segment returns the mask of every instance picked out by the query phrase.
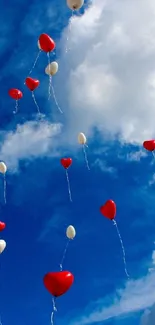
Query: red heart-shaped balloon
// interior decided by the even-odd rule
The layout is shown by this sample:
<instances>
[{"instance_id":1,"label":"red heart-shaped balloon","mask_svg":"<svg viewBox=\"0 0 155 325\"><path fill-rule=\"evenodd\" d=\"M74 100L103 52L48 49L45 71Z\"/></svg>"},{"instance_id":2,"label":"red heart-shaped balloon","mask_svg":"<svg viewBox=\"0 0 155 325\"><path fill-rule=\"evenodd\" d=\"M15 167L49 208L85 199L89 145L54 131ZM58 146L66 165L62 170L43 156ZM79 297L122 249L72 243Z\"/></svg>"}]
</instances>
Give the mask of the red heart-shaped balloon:
<instances>
[{"instance_id":1,"label":"red heart-shaped balloon","mask_svg":"<svg viewBox=\"0 0 155 325\"><path fill-rule=\"evenodd\" d=\"M0 231L4 230L6 226L6 224L5 223L0 221Z\"/></svg>"},{"instance_id":2,"label":"red heart-shaped balloon","mask_svg":"<svg viewBox=\"0 0 155 325\"><path fill-rule=\"evenodd\" d=\"M23 96L23 94L20 90L16 89L12 88L14 89L10 89L8 93L9 93L10 97L11 97L16 100L18 100L22 98Z\"/></svg>"},{"instance_id":3,"label":"red heart-shaped balloon","mask_svg":"<svg viewBox=\"0 0 155 325\"><path fill-rule=\"evenodd\" d=\"M148 140L143 142L143 146L146 150L151 151L155 150L155 140Z\"/></svg>"},{"instance_id":4,"label":"red heart-shaped balloon","mask_svg":"<svg viewBox=\"0 0 155 325\"><path fill-rule=\"evenodd\" d=\"M115 218L116 212L116 205L114 201L110 200L108 200L104 205L100 207L100 210L101 214L111 220L113 220Z\"/></svg>"},{"instance_id":5,"label":"red heart-shaped balloon","mask_svg":"<svg viewBox=\"0 0 155 325\"><path fill-rule=\"evenodd\" d=\"M73 283L74 281L74 276L68 271L62 271L58 272L51 272L46 274L43 279L44 284L47 290L55 297L61 296L62 295L67 292Z\"/></svg>"},{"instance_id":6,"label":"red heart-shaped balloon","mask_svg":"<svg viewBox=\"0 0 155 325\"><path fill-rule=\"evenodd\" d=\"M72 158L62 158L60 161L62 165L65 169L67 169L71 166L72 162Z\"/></svg>"},{"instance_id":7,"label":"red heart-shaped balloon","mask_svg":"<svg viewBox=\"0 0 155 325\"><path fill-rule=\"evenodd\" d=\"M27 77L25 81L26 86L32 91L33 91L39 86L40 82L39 80L31 78L32 77Z\"/></svg>"},{"instance_id":8,"label":"red heart-shaped balloon","mask_svg":"<svg viewBox=\"0 0 155 325\"><path fill-rule=\"evenodd\" d=\"M48 35L44 33L40 35L39 39L39 43L41 50L45 51L47 53L53 51L55 48L55 43L52 38Z\"/></svg>"}]
</instances>

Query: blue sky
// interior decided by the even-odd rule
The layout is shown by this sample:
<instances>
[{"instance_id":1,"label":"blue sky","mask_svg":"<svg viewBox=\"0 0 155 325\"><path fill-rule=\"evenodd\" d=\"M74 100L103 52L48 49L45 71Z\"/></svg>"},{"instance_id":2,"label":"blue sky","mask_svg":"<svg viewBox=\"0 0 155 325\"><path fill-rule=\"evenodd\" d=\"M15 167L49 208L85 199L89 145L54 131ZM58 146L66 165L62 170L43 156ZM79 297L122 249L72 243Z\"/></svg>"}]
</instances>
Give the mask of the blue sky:
<instances>
[{"instance_id":1,"label":"blue sky","mask_svg":"<svg viewBox=\"0 0 155 325\"><path fill-rule=\"evenodd\" d=\"M1 234L1 238L6 240L8 246L0 258L0 314L4 325L12 323L18 325L49 324L52 307L52 298L43 285L43 277L45 273L59 270L59 265L66 242L65 232L68 225L73 225L77 233L75 240L70 244L64 264L64 269L73 273L75 277L74 285L66 294L57 300L57 313L55 317L55 324L82 325L100 323L111 325L154 325L155 317L154 297L155 281L155 232L154 213L155 173L153 156L146 153L142 147L142 142L155 136L154 128L155 70L155 5L153 0L144 1L140 0L113 0L107 1L99 0L87 2L78 15L72 18L70 32L68 28L71 13L64 1L19 1L12 0L7 2L2 1L0 5L1 32L0 39L0 66L1 96L0 123L0 159L8 165L7 180L7 206L3 202L3 184L2 179L0 185L1 221L6 221L7 227ZM37 42L40 33L48 33L56 42L56 52L51 58L58 61L59 71L53 79L53 84L59 104L64 113L60 114L52 98L48 102L48 78L44 72L47 62L47 56L42 52L31 77L40 79L40 87L34 92L41 111L46 116L39 122L31 95L23 83L38 53ZM111 222L102 216L99 211L100 206L108 199L113 199L117 206L116 220L125 246L127 266L131 278L129 282L125 275L120 244L116 231ZM60 164L60 159L67 156L74 160L69 172L73 203L69 202L65 172ZM87 170L82 151L77 142L78 132L85 132L88 142L87 154L91 170ZM13 116L14 102L8 95L9 88L18 88L23 91L24 95L19 104L19 113ZM67 36L69 52L65 53Z\"/></svg>"}]
</instances>

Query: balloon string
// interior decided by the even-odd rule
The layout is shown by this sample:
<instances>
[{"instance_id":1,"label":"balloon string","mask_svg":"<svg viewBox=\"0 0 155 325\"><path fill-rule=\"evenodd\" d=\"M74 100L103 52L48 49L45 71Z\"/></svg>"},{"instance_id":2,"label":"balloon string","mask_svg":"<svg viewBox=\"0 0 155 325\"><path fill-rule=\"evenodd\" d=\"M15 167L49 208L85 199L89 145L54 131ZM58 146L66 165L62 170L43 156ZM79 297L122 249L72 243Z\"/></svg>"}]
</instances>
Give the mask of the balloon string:
<instances>
[{"instance_id":1,"label":"balloon string","mask_svg":"<svg viewBox=\"0 0 155 325\"><path fill-rule=\"evenodd\" d=\"M6 178L4 173L4 202L6 205Z\"/></svg>"},{"instance_id":2,"label":"balloon string","mask_svg":"<svg viewBox=\"0 0 155 325\"><path fill-rule=\"evenodd\" d=\"M68 246L70 242L70 238L67 242L65 249L63 253L62 259L60 265L59 264L60 268L60 271L62 271L64 259L65 259L68 247Z\"/></svg>"},{"instance_id":3,"label":"balloon string","mask_svg":"<svg viewBox=\"0 0 155 325\"><path fill-rule=\"evenodd\" d=\"M53 95L54 100L57 107L61 114L62 113L63 113L60 107L59 106L58 102L57 101L54 89L52 84L51 82L51 87Z\"/></svg>"},{"instance_id":4,"label":"balloon string","mask_svg":"<svg viewBox=\"0 0 155 325\"><path fill-rule=\"evenodd\" d=\"M68 191L70 200L72 203L72 199L70 185L69 178L67 168L66 170L66 175L68 187Z\"/></svg>"},{"instance_id":5,"label":"balloon string","mask_svg":"<svg viewBox=\"0 0 155 325\"><path fill-rule=\"evenodd\" d=\"M89 171L90 169L88 161L87 154L85 148L86 145L83 145L83 150L85 159L86 165L88 169Z\"/></svg>"},{"instance_id":6,"label":"balloon string","mask_svg":"<svg viewBox=\"0 0 155 325\"><path fill-rule=\"evenodd\" d=\"M115 220L113 220L114 227L115 225L116 227L117 233L119 237L121 246L122 248L123 256L124 268L126 275L128 278L129 280L130 277L127 270L127 266L126 262L125 251L122 239L118 228L117 224Z\"/></svg>"},{"instance_id":7,"label":"balloon string","mask_svg":"<svg viewBox=\"0 0 155 325\"><path fill-rule=\"evenodd\" d=\"M38 114L41 115L39 107L36 101L35 96L32 90L32 97L37 108Z\"/></svg>"},{"instance_id":8,"label":"balloon string","mask_svg":"<svg viewBox=\"0 0 155 325\"><path fill-rule=\"evenodd\" d=\"M152 153L152 154L155 159L155 154L153 150Z\"/></svg>"},{"instance_id":9,"label":"balloon string","mask_svg":"<svg viewBox=\"0 0 155 325\"><path fill-rule=\"evenodd\" d=\"M18 100L16 100L15 107L15 111L14 109L13 114L16 114L18 111Z\"/></svg>"},{"instance_id":10,"label":"balloon string","mask_svg":"<svg viewBox=\"0 0 155 325\"><path fill-rule=\"evenodd\" d=\"M48 59L48 63L49 71L48 69L49 75L49 83L48 94L49 94L48 101L50 99L51 95L51 89L52 81L52 77L50 73L50 55L48 51L47 55Z\"/></svg>"},{"instance_id":11,"label":"balloon string","mask_svg":"<svg viewBox=\"0 0 155 325\"><path fill-rule=\"evenodd\" d=\"M69 19L69 24L67 34L66 43L66 47L65 51L67 54L70 49L69 47L68 49L68 45L67 47L69 40L69 35L71 31L72 18L74 14L74 10L72 10L72 14L70 20Z\"/></svg>"},{"instance_id":12,"label":"balloon string","mask_svg":"<svg viewBox=\"0 0 155 325\"><path fill-rule=\"evenodd\" d=\"M54 325L54 313L58 311L57 310L55 303L55 298L52 298L53 308L51 315L51 325Z\"/></svg>"},{"instance_id":13,"label":"balloon string","mask_svg":"<svg viewBox=\"0 0 155 325\"><path fill-rule=\"evenodd\" d=\"M40 55L41 51L40 49L39 51L33 65L31 70L29 71L29 75L30 75L35 67Z\"/></svg>"}]
</instances>

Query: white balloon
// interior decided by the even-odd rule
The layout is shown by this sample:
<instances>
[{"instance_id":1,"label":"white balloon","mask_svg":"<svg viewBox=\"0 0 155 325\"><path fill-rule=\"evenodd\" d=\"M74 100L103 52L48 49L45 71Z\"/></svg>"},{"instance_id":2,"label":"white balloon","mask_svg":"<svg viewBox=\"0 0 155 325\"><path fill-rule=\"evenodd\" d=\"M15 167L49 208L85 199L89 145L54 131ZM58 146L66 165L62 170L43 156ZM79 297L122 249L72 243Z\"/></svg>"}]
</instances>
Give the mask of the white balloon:
<instances>
[{"instance_id":1,"label":"white balloon","mask_svg":"<svg viewBox=\"0 0 155 325\"><path fill-rule=\"evenodd\" d=\"M84 136L84 133L79 133L78 138L79 145L80 144L86 144L86 140L87 141L85 134Z\"/></svg>"},{"instance_id":2,"label":"white balloon","mask_svg":"<svg viewBox=\"0 0 155 325\"><path fill-rule=\"evenodd\" d=\"M84 2L84 0L67 0L67 6L72 10L78 10L83 6Z\"/></svg>"},{"instance_id":3,"label":"white balloon","mask_svg":"<svg viewBox=\"0 0 155 325\"><path fill-rule=\"evenodd\" d=\"M55 61L54 61L49 64L48 65L45 70L45 73L48 75L55 75L57 73L58 69L58 63Z\"/></svg>"},{"instance_id":4,"label":"white balloon","mask_svg":"<svg viewBox=\"0 0 155 325\"><path fill-rule=\"evenodd\" d=\"M39 49L41 50L39 39L37 43Z\"/></svg>"},{"instance_id":5,"label":"white balloon","mask_svg":"<svg viewBox=\"0 0 155 325\"><path fill-rule=\"evenodd\" d=\"M0 173L5 174L7 170L7 167L4 162L0 162Z\"/></svg>"},{"instance_id":6,"label":"white balloon","mask_svg":"<svg viewBox=\"0 0 155 325\"><path fill-rule=\"evenodd\" d=\"M0 242L0 254L5 250L6 246L6 242L5 241L1 239Z\"/></svg>"},{"instance_id":7,"label":"white balloon","mask_svg":"<svg viewBox=\"0 0 155 325\"><path fill-rule=\"evenodd\" d=\"M66 235L69 239L73 239L76 235L76 233L75 228L71 225L69 226L68 227L66 231Z\"/></svg>"}]
</instances>

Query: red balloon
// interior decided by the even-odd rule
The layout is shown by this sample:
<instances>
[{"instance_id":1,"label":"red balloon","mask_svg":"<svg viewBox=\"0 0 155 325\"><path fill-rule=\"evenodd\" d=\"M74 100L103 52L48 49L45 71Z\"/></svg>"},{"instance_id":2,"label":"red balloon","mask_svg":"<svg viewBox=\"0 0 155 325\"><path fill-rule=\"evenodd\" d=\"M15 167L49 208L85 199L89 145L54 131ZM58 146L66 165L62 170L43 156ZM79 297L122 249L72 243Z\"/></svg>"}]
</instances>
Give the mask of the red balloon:
<instances>
[{"instance_id":1,"label":"red balloon","mask_svg":"<svg viewBox=\"0 0 155 325\"><path fill-rule=\"evenodd\" d=\"M146 150L151 151L155 150L155 140L148 140L143 142L143 146Z\"/></svg>"},{"instance_id":2,"label":"red balloon","mask_svg":"<svg viewBox=\"0 0 155 325\"><path fill-rule=\"evenodd\" d=\"M5 223L0 221L0 231L4 230L6 226L6 224Z\"/></svg>"},{"instance_id":3,"label":"red balloon","mask_svg":"<svg viewBox=\"0 0 155 325\"><path fill-rule=\"evenodd\" d=\"M47 53L52 51L54 50L56 45L55 44L54 40L48 35L44 33L45 34L41 34L39 38L39 43L40 47L43 51L47 52Z\"/></svg>"},{"instance_id":4,"label":"red balloon","mask_svg":"<svg viewBox=\"0 0 155 325\"><path fill-rule=\"evenodd\" d=\"M62 165L65 169L67 169L71 166L72 162L72 158L62 158L60 161Z\"/></svg>"},{"instance_id":5,"label":"red balloon","mask_svg":"<svg viewBox=\"0 0 155 325\"><path fill-rule=\"evenodd\" d=\"M20 90L16 89L12 88L14 89L10 89L8 93L10 97L11 97L16 100L18 100L22 98L23 96L23 94Z\"/></svg>"},{"instance_id":6,"label":"red balloon","mask_svg":"<svg viewBox=\"0 0 155 325\"><path fill-rule=\"evenodd\" d=\"M114 201L110 200L108 200L104 205L100 207L100 210L101 214L111 220L113 220L115 218L116 212L116 205Z\"/></svg>"},{"instance_id":7,"label":"red balloon","mask_svg":"<svg viewBox=\"0 0 155 325\"><path fill-rule=\"evenodd\" d=\"M68 271L62 271L58 272L51 272L46 274L43 279L44 284L47 290L55 297L61 296L62 295L67 292L73 283L74 281L74 276Z\"/></svg>"},{"instance_id":8,"label":"red balloon","mask_svg":"<svg viewBox=\"0 0 155 325\"><path fill-rule=\"evenodd\" d=\"M32 77L28 77L25 79L25 83L28 88L32 91L33 91L39 86L40 82L39 80L31 78Z\"/></svg>"}]
</instances>

